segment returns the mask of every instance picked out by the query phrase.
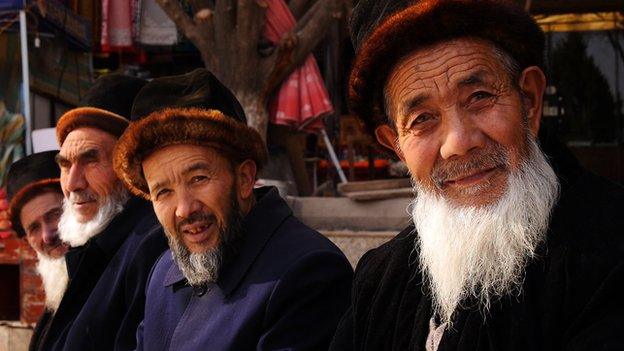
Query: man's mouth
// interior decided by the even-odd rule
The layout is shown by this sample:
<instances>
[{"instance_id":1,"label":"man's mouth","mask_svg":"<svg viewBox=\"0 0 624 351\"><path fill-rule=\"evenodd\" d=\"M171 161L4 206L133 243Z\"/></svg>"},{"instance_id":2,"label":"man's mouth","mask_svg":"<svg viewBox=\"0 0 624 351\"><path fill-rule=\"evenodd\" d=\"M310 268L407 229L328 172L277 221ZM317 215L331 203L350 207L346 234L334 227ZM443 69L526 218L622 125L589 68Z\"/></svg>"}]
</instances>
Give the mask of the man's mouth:
<instances>
[{"instance_id":1,"label":"man's mouth","mask_svg":"<svg viewBox=\"0 0 624 351\"><path fill-rule=\"evenodd\" d=\"M209 238L209 231L213 224L210 222L205 222L201 223L193 224L183 226L181 231L184 236L191 242L196 243L204 241Z\"/></svg>"},{"instance_id":2,"label":"man's mouth","mask_svg":"<svg viewBox=\"0 0 624 351\"><path fill-rule=\"evenodd\" d=\"M481 170L474 170L462 175L457 176L444 182L444 185L457 186L462 187L466 187L474 185L483 181L487 179L500 169L500 167L492 167Z\"/></svg>"}]
</instances>

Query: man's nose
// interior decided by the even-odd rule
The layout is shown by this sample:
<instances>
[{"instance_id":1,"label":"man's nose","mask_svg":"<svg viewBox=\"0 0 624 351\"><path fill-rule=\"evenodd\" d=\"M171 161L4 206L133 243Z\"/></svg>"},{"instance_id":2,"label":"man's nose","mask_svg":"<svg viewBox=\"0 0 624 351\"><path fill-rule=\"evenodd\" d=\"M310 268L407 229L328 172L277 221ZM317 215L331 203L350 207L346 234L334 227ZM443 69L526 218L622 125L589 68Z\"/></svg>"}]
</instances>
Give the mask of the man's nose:
<instances>
[{"instance_id":1,"label":"man's nose","mask_svg":"<svg viewBox=\"0 0 624 351\"><path fill-rule=\"evenodd\" d=\"M201 209L201 204L189 191L185 191L178 194L178 198L177 203L175 214L178 218L187 218L193 213Z\"/></svg>"},{"instance_id":2,"label":"man's nose","mask_svg":"<svg viewBox=\"0 0 624 351\"><path fill-rule=\"evenodd\" d=\"M42 240L45 244L49 245L55 243L58 239L58 235L57 226L55 225L44 224L42 228Z\"/></svg>"},{"instance_id":3,"label":"man's nose","mask_svg":"<svg viewBox=\"0 0 624 351\"><path fill-rule=\"evenodd\" d=\"M87 187L87 182L84 176L84 168L78 165L74 164L70 168L67 175L65 183L66 189L69 192L73 192L83 190Z\"/></svg>"},{"instance_id":4,"label":"man's nose","mask_svg":"<svg viewBox=\"0 0 624 351\"><path fill-rule=\"evenodd\" d=\"M472 119L470 115L461 114L456 111L448 111L444 117L445 123L445 132L443 142L440 151L442 159L448 159L457 156L464 156L474 149L484 147L486 143L486 136L480 128Z\"/></svg>"}]
</instances>

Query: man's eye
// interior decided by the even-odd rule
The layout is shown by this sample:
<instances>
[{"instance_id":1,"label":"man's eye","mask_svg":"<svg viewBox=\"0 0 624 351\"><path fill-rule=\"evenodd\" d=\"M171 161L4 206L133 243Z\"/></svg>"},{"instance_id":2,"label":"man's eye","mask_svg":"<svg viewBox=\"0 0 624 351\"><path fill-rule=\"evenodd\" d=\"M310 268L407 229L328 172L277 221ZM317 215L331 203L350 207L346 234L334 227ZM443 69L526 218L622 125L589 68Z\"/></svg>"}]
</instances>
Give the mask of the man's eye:
<instances>
[{"instance_id":1,"label":"man's eye","mask_svg":"<svg viewBox=\"0 0 624 351\"><path fill-rule=\"evenodd\" d=\"M494 96L493 94L483 91L479 91L474 93L473 93L470 98L470 101L474 102L479 101L484 99L488 99Z\"/></svg>"},{"instance_id":2,"label":"man's eye","mask_svg":"<svg viewBox=\"0 0 624 351\"><path fill-rule=\"evenodd\" d=\"M163 196L164 196L171 192L170 191L169 189L160 189L156 194L155 198L158 199Z\"/></svg>"},{"instance_id":3,"label":"man's eye","mask_svg":"<svg viewBox=\"0 0 624 351\"><path fill-rule=\"evenodd\" d=\"M197 175L199 176L194 176L191 178L191 182L194 183L196 183L204 181L208 179L208 177L201 175Z\"/></svg>"},{"instance_id":4,"label":"man's eye","mask_svg":"<svg viewBox=\"0 0 624 351\"><path fill-rule=\"evenodd\" d=\"M433 117L431 114L427 113L423 113L414 118L410 124L410 127L414 127L418 125L426 122L433 119Z\"/></svg>"}]
</instances>

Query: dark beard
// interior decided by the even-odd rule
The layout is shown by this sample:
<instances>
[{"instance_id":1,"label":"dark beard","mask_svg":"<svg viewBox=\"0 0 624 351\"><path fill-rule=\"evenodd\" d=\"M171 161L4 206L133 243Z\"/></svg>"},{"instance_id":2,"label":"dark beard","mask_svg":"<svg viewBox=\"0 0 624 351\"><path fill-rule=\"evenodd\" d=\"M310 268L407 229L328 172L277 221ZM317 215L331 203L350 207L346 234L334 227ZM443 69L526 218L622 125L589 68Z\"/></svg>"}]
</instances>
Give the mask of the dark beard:
<instances>
[{"instance_id":1,"label":"dark beard","mask_svg":"<svg viewBox=\"0 0 624 351\"><path fill-rule=\"evenodd\" d=\"M244 219L237 198L237 188L235 184L230 189L228 212L224 223L218 223L219 242L217 247L202 253L191 253L188 249L178 237L171 233L167 233L167 236L174 260L191 286L200 286L214 282L218 279L221 268L224 263L228 262L238 254L238 249L242 240L242 231Z\"/></svg>"}]
</instances>

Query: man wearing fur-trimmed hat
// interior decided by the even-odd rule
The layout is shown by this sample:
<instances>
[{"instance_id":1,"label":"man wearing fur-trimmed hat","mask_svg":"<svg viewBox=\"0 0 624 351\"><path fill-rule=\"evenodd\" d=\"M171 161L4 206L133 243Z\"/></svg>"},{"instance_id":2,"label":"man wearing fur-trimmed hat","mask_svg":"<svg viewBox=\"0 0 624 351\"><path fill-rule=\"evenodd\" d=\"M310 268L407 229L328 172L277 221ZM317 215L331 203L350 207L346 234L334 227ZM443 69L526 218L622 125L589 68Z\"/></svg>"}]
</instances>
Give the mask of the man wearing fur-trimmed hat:
<instances>
[{"instance_id":1,"label":"man wearing fur-trimmed hat","mask_svg":"<svg viewBox=\"0 0 624 351\"><path fill-rule=\"evenodd\" d=\"M353 10L350 29L357 55L350 78L349 97L351 108L381 144L404 160L411 174L416 194L410 209L413 223L389 242L365 254L356 268L351 308L340 323L331 350L612 350L624 348L624 299L620 297L624 281L624 189L582 169L563 147L549 139L537 142L546 80L542 67L544 35L532 17L512 2L455 0L360 0Z\"/></svg>"},{"instance_id":2,"label":"man wearing fur-trimmed hat","mask_svg":"<svg viewBox=\"0 0 624 351\"><path fill-rule=\"evenodd\" d=\"M135 331L143 317L144 305L144 287L151 267L166 247L166 241L149 202L131 195L116 176L112 166L112 153L117 140L127 126L133 98L146 82L141 79L114 74L99 78L83 99L81 106L65 113L58 121L56 129L60 150L56 158L61 171L60 182L64 197L63 212L59 224L60 238L71 246L66 258L70 281L64 296L52 321L41 349L48 350L133 349L136 345Z\"/></svg>"},{"instance_id":3,"label":"man wearing fur-trimmed hat","mask_svg":"<svg viewBox=\"0 0 624 351\"><path fill-rule=\"evenodd\" d=\"M146 85L137 96L133 108L133 121L118 143L115 152L115 170L134 194L150 199L169 241L170 251L161 257L153 269L147 289L147 305L145 318L138 330L138 349L153 350L322 350L327 348L340 317L348 304L352 270L342 252L326 238L298 221L274 187L254 189L257 173L268 158L261 136L246 124L245 114L233 94L204 68L184 75L156 79Z\"/></svg>"},{"instance_id":4,"label":"man wearing fur-trimmed hat","mask_svg":"<svg viewBox=\"0 0 624 351\"><path fill-rule=\"evenodd\" d=\"M58 235L58 224L62 211L63 196L59 180L60 171L55 161L56 151L47 151L30 155L13 163L9 169L7 176L7 193L9 202L9 210L11 223L18 237L25 238L35 251L38 258L37 273L41 276L45 295L45 309L36 326L31 339L29 350L38 350L42 340L44 339L52 317L58 307L68 282L68 275L64 256L68 248L60 239Z\"/></svg>"}]
</instances>

